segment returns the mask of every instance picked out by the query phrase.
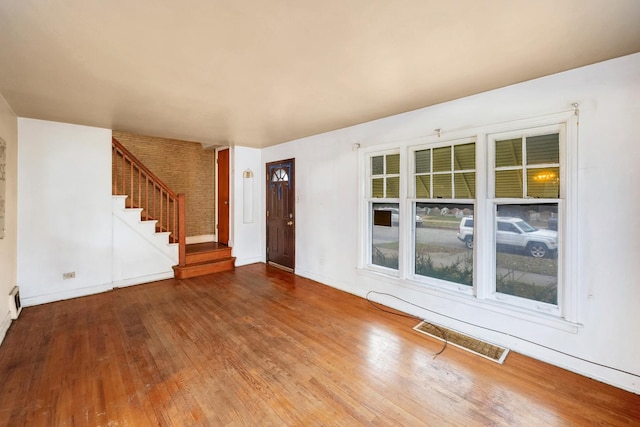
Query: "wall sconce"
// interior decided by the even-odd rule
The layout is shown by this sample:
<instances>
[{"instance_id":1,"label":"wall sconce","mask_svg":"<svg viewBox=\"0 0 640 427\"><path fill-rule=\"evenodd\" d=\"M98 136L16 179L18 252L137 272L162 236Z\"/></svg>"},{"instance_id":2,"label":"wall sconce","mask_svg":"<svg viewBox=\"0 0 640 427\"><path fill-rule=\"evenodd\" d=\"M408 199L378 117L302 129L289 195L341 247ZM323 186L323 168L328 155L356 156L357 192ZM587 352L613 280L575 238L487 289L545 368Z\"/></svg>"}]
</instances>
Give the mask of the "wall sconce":
<instances>
[{"instance_id":1,"label":"wall sconce","mask_svg":"<svg viewBox=\"0 0 640 427\"><path fill-rule=\"evenodd\" d=\"M253 173L249 168L243 172L243 223L253 223Z\"/></svg>"}]
</instances>

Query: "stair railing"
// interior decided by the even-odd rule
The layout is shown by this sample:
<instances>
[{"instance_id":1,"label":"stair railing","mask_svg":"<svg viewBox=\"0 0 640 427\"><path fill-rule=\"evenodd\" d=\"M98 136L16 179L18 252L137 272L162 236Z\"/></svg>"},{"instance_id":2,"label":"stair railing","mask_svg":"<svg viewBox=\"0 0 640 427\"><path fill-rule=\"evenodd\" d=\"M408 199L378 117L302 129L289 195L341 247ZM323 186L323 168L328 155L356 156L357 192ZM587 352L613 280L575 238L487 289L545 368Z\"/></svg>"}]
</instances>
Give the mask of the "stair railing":
<instances>
[{"instance_id":1,"label":"stair railing","mask_svg":"<svg viewBox=\"0 0 640 427\"><path fill-rule=\"evenodd\" d=\"M179 265L184 266L186 262L186 235L185 212L185 194L177 194L170 189L132 154L116 139L112 137L112 179L114 195L127 195L126 206L130 208L142 208L141 217L145 220L156 220L156 230L171 233L169 238L171 242L179 244Z\"/></svg>"}]
</instances>

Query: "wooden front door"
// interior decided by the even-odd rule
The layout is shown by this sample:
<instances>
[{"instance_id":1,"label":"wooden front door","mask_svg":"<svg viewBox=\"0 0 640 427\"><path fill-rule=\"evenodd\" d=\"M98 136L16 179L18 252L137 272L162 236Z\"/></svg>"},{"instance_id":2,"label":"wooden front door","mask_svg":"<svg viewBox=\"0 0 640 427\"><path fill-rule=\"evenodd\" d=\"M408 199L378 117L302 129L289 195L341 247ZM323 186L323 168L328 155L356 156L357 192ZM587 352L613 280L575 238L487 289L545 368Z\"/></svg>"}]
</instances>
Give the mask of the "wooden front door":
<instances>
[{"instance_id":1,"label":"wooden front door","mask_svg":"<svg viewBox=\"0 0 640 427\"><path fill-rule=\"evenodd\" d=\"M225 245L228 245L229 237L229 149L227 149L218 151L218 192L217 205L218 213L217 236L217 241Z\"/></svg>"},{"instance_id":2,"label":"wooden front door","mask_svg":"<svg viewBox=\"0 0 640 427\"><path fill-rule=\"evenodd\" d=\"M295 186L294 173L295 159L290 159L277 162L267 163L266 168L267 189L266 194L266 238L267 242L266 257L268 263L293 271L295 267Z\"/></svg>"}]
</instances>

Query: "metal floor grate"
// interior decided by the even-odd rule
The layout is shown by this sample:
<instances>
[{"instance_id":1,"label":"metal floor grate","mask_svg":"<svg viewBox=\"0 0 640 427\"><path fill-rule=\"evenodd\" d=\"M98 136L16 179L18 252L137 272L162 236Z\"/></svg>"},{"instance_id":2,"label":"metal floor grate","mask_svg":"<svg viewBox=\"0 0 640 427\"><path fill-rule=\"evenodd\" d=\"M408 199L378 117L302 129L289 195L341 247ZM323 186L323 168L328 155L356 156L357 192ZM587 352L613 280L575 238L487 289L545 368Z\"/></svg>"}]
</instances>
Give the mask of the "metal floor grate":
<instances>
[{"instance_id":1,"label":"metal floor grate","mask_svg":"<svg viewBox=\"0 0 640 427\"><path fill-rule=\"evenodd\" d=\"M493 344L491 344L444 327L424 321L412 328L419 332L433 337L442 341L446 341L447 343L471 352L488 359L501 364L504 362L509 350Z\"/></svg>"}]
</instances>

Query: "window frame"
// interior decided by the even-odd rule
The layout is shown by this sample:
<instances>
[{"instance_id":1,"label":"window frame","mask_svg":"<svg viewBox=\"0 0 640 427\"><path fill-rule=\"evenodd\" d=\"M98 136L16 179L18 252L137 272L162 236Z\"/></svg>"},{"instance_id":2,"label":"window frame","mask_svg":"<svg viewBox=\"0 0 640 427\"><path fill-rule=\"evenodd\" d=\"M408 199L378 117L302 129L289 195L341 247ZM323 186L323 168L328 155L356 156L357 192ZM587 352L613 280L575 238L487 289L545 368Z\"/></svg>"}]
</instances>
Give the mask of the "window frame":
<instances>
[{"instance_id":1,"label":"window frame","mask_svg":"<svg viewBox=\"0 0 640 427\"><path fill-rule=\"evenodd\" d=\"M576 331L579 326L579 272L575 268L580 249L577 244L578 222L577 197L578 189L578 114L573 108L561 112L529 118L448 131L446 142L437 134L380 144L359 151L360 179L360 237L358 269L362 274L372 273L374 277L394 285L436 297L447 298L485 310L508 315L568 331ZM435 280L422 280L413 273L415 266L415 225L405 218L414 218L416 202L431 202L431 199L415 199L415 152L427 148L433 148L465 140L476 143L476 191L474 205L474 264L473 293L463 292L453 283ZM528 201L534 203L558 203L558 232L560 265L558 269L558 304L555 310L550 311L536 303L522 305L507 299L495 298L491 290L495 285L495 210L497 204L524 203ZM491 135L524 132L533 128L564 128L564 136L560 146L560 195L560 199L492 199L495 184L493 163L495 159L495 152L489 141ZM371 256L370 213L369 172L371 156L394 152L400 152L400 198L387 201L398 201L400 214L399 259L399 269L390 273L370 265ZM435 199L439 202L462 203L464 199ZM372 199L378 203L387 199Z\"/></svg>"},{"instance_id":2,"label":"window frame","mask_svg":"<svg viewBox=\"0 0 640 427\"><path fill-rule=\"evenodd\" d=\"M476 214L476 198L455 198L455 174L473 172L475 176L475 193L477 198L478 188L477 172L478 168L478 144L476 136L424 142L419 145L412 145L407 147L409 164L408 182L409 186L408 191L407 203L413 219L417 213L417 203L469 204L474 206L474 221ZM471 295L475 294L476 281L476 251L474 247L472 255L474 269L472 286L466 285L432 277L416 274L416 230L415 221L411 221L411 229L409 263L407 273L407 277L416 282L441 288L450 291ZM468 144L474 144L475 152L475 168L455 170L454 147ZM434 172L433 161L433 150L445 147L451 147L451 170L447 172ZM451 174L451 198L434 198L434 189L433 175L438 174L447 174ZM426 173L416 173L416 152L431 149L430 172ZM431 176L430 183L430 198L417 198L416 176L428 174Z\"/></svg>"},{"instance_id":3,"label":"window frame","mask_svg":"<svg viewBox=\"0 0 640 427\"><path fill-rule=\"evenodd\" d=\"M392 149L373 151L365 155L366 186L365 190L366 220L366 246L363 252L364 256L363 263L366 269L386 275L394 277L401 277L403 259L404 257L402 249L403 243L402 231L404 222L404 212L402 200L406 187L403 183L403 154L399 148L392 148ZM375 264L373 264L373 204L389 204L397 204L399 212L398 217L399 237L398 264L398 270ZM373 197L372 182L373 178L384 178L384 194L386 197L386 179L388 176L395 177L399 177L399 198L377 197ZM399 174L386 174L386 156L399 154ZM385 173L374 175L372 169L372 159L379 156L384 156Z\"/></svg>"},{"instance_id":4,"label":"window frame","mask_svg":"<svg viewBox=\"0 0 640 427\"><path fill-rule=\"evenodd\" d=\"M484 289L483 296L488 299L506 303L510 305L561 317L564 297L562 290L565 286L564 267L564 255L566 251L564 247L564 214L563 204L566 199L567 177L566 165L567 138L566 125L562 123L549 125L537 126L502 132L487 134L487 149L488 173L487 180L488 188L486 200L491 209L491 215L486 217L484 221L490 221L490 236L484 240L490 240L492 248L489 254L491 258L491 284L490 289ZM549 203L558 205L557 293L558 300L556 305L498 292L496 288L496 258L497 207L507 205L539 205ZM558 198L532 198L527 196L526 173L527 169L526 158L526 142L522 146L523 150L521 167L523 180L522 197L496 197L495 192L496 171L505 169L495 166L496 154L496 141L506 140L519 138L523 139L536 136L549 135L547 134L559 133L559 162L553 165L559 167L559 177L560 181ZM535 164L536 168L541 166Z\"/></svg>"}]
</instances>

